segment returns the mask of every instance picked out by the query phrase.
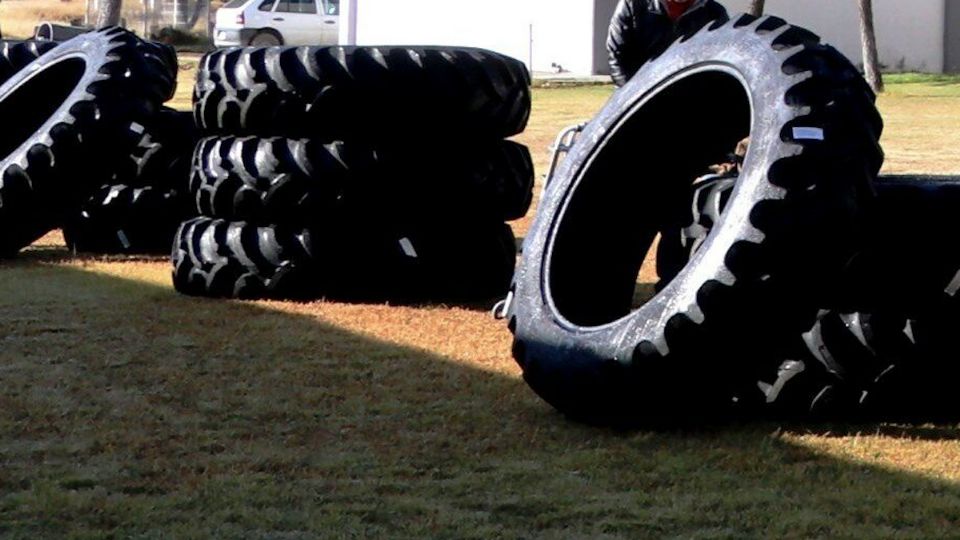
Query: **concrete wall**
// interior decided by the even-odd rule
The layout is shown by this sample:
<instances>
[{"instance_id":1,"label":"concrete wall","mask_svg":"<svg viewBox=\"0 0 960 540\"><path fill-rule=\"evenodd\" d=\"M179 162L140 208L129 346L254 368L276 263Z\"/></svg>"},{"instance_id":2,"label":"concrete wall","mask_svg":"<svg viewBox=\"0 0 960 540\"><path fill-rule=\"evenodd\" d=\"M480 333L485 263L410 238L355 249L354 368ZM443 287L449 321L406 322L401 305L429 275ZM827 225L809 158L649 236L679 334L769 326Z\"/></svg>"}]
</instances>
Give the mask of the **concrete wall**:
<instances>
[{"instance_id":1,"label":"concrete wall","mask_svg":"<svg viewBox=\"0 0 960 540\"><path fill-rule=\"evenodd\" d=\"M467 2L460 0L421 0L414 2L400 2L396 0L352 0L341 3L344 9L341 15L341 43L347 44L370 45L412 44L421 45L459 45L489 48L526 61L529 55L529 14L517 12L515 0L486 0L482 2ZM349 35L353 29L354 35Z\"/></svg>"},{"instance_id":2,"label":"concrete wall","mask_svg":"<svg viewBox=\"0 0 960 540\"><path fill-rule=\"evenodd\" d=\"M610 73L606 45L606 41L611 20L618 2L615 0L595 0L594 12L593 67L593 73L607 75Z\"/></svg>"},{"instance_id":3,"label":"concrete wall","mask_svg":"<svg viewBox=\"0 0 960 540\"><path fill-rule=\"evenodd\" d=\"M414 2L399 2L395 0L342 0L341 43L365 45L384 44L461 45L491 49L524 61L535 71L551 71L554 64L559 65L566 71L581 74L592 73L594 66L594 0L485 0L481 2L461 0L418 0ZM598 0L606 3L612 0Z\"/></svg>"},{"instance_id":4,"label":"concrete wall","mask_svg":"<svg viewBox=\"0 0 960 540\"><path fill-rule=\"evenodd\" d=\"M939 72L944 69L944 27L945 0L873 0L874 11L880 61L889 70L901 70ZM766 0L766 12L786 19L791 22L808 28L820 35L824 40L838 48L856 64L862 64L857 3L853 0ZM746 11L750 0L720 0L732 13Z\"/></svg>"},{"instance_id":5,"label":"concrete wall","mask_svg":"<svg viewBox=\"0 0 960 540\"><path fill-rule=\"evenodd\" d=\"M581 74L590 74L594 66L593 50L594 32L594 0L520 0L517 4L528 4L530 9L529 21L533 29L533 61L532 70L537 71L552 71L555 65L562 66L564 71Z\"/></svg>"},{"instance_id":6,"label":"concrete wall","mask_svg":"<svg viewBox=\"0 0 960 540\"><path fill-rule=\"evenodd\" d=\"M951 73L960 73L960 0L946 0L946 5L944 45L944 71Z\"/></svg>"}]
</instances>

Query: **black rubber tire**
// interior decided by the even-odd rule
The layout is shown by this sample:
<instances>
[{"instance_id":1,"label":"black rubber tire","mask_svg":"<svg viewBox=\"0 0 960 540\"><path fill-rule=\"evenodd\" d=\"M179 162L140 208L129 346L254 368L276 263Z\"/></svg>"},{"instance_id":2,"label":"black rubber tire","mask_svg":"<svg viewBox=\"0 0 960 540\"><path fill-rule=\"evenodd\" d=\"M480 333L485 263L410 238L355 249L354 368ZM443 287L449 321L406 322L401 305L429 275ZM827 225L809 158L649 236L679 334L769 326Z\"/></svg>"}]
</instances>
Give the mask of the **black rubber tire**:
<instances>
[{"instance_id":1,"label":"black rubber tire","mask_svg":"<svg viewBox=\"0 0 960 540\"><path fill-rule=\"evenodd\" d=\"M57 43L45 41L31 41L11 42L3 42L0 46L0 83L4 82L22 69L45 53L57 46Z\"/></svg>"},{"instance_id":2,"label":"black rubber tire","mask_svg":"<svg viewBox=\"0 0 960 540\"><path fill-rule=\"evenodd\" d=\"M154 114L171 90L172 75L150 59L157 49L123 29L111 28L81 35L48 51L31 64L35 69L21 70L0 86L0 111L7 126L0 141L0 256L10 257L50 230L60 225L70 210L113 175L114 168L137 142L129 136L129 125L142 124Z\"/></svg>"},{"instance_id":3,"label":"black rubber tire","mask_svg":"<svg viewBox=\"0 0 960 540\"><path fill-rule=\"evenodd\" d=\"M525 215L531 203L534 177L532 161L527 147L508 141L458 148L440 148L433 144L426 159L424 149L381 148L375 151L364 145L338 143L324 144L310 140L246 137L211 137L203 140L196 146L190 183L190 193L200 215L261 224L278 222L308 224L353 206L369 204L369 197L388 198L396 205L405 206L412 212L435 212L438 206L452 205L467 213L494 217L501 221L517 219Z\"/></svg>"},{"instance_id":4,"label":"black rubber tire","mask_svg":"<svg viewBox=\"0 0 960 540\"><path fill-rule=\"evenodd\" d=\"M656 262L659 281L657 285L658 290L663 288L679 274L689 261L691 255L706 239L708 233L724 206L736 182L736 178L729 175L709 175L695 181L691 188L690 198L692 202L691 207L681 227L669 227L661 231L661 238L658 246Z\"/></svg>"},{"instance_id":5,"label":"black rubber tire","mask_svg":"<svg viewBox=\"0 0 960 540\"><path fill-rule=\"evenodd\" d=\"M453 209L460 220L472 215L479 222L495 221L500 222L521 219L528 213L532 202L535 179L533 162L527 146L504 140L463 144L434 143L428 146L421 143L415 146L382 146L378 148L378 163L376 184L379 198L389 198L393 206L405 206L408 212L415 212L427 215L439 215Z\"/></svg>"},{"instance_id":6,"label":"black rubber tire","mask_svg":"<svg viewBox=\"0 0 960 540\"><path fill-rule=\"evenodd\" d=\"M130 128L138 143L126 160L120 162L111 183L102 186L71 213L63 225L63 233L69 249L80 252L111 254L154 254L169 253L176 229L183 220L194 214L187 192L191 156L198 137L192 114L163 107L145 126L134 124Z\"/></svg>"},{"instance_id":7,"label":"black rubber tire","mask_svg":"<svg viewBox=\"0 0 960 540\"><path fill-rule=\"evenodd\" d=\"M601 111L561 166L543 200L525 244L522 261L514 280L515 294L507 316L515 336L513 352L529 385L545 400L571 417L594 423L651 423L701 420L726 413L770 359L762 356L777 344L809 327L817 311L824 283L834 278L857 247L863 216L861 204L872 196L870 185L883 159L870 118L877 118L871 95L848 85L856 70L810 32L773 17L740 16L726 24L713 25L682 39L642 69ZM725 216L684 270L651 300L631 313L636 275L646 251L665 219L664 198L727 154L747 134L753 140ZM647 177L623 182L623 170L641 162Z\"/></svg>"},{"instance_id":8,"label":"black rubber tire","mask_svg":"<svg viewBox=\"0 0 960 540\"><path fill-rule=\"evenodd\" d=\"M270 30L263 30L258 32L250 38L248 45L252 47L277 46L282 46L284 43L282 37L277 32Z\"/></svg>"},{"instance_id":9,"label":"black rubber tire","mask_svg":"<svg viewBox=\"0 0 960 540\"><path fill-rule=\"evenodd\" d=\"M758 383L768 406L765 414L780 419L919 421L956 420L960 415L960 400L951 399L950 383L960 371L953 359L960 350L960 342L941 330L960 322L960 306L952 299L960 285L960 254L942 247L951 244L955 210L960 207L960 178L908 175L879 177L874 186L878 195L873 208L869 236L863 248L844 271L830 310L822 310L815 323L788 353L777 373ZM697 239L704 239L721 214L733 187L728 181L713 182L693 201L695 230Z\"/></svg>"},{"instance_id":10,"label":"black rubber tire","mask_svg":"<svg viewBox=\"0 0 960 540\"><path fill-rule=\"evenodd\" d=\"M960 206L960 177L921 175L882 176L875 185L878 194L872 212L866 246L849 264L838 287L835 304L824 306L845 311L895 311L914 318L943 304L946 287L956 280L960 266L960 252L951 248L957 210ZM960 287L959 280L953 286Z\"/></svg>"},{"instance_id":11,"label":"black rubber tire","mask_svg":"<svg viewBox=\"0 0 960 540\"><path fill-rule=\"evenodd\" d=\"M388 141L426 135L435 139L466 135L478 139L507 137L523 131L530 113L530 77L523 63L487 50L462 48L416 47L278 47L222 49L208 54L200 62L194 96L194 108L197 124L208 131L240 135L307 137L323 140L365 140Z\"/></svg>"},{"instance_id":12,"label":"black rubber tire","mask_svg":"<svg viewBox=\"0 0 960 540\"><path fill-rule=\"evenodd\" d=\"M63 42L48 41L24 40L26 41L5 41L0 44L0 83L5 81L24 67ZM176 52L173 46L157 42L145 41L138 45L144 60L154 64L155 74L165 74L163 87L169 89L165 100L173 99L176 90L179 65Z\"/></svg>"},{"instance_id":13,"label":"black rubber tire","mask_svg":"<svg viewBox=\"0 0 960 540\"><path fill-rule=\"evenodd\" d=\"M463 220L462 216L449 216L438 221L444 224L438 227L437 220L396 221L378 230L367 230L360 241L355 242L350 259L355 261L373 257L350 272L355 275L367 275L361 280L355 280L353 286L342 293L345 298L363 300L385 300L408 303L421 302L469 302L492 301L505 296L514 272L517 252L516 241L511 228L503 223Z\"/></svg>"},{"instance_id":14,"label":"black rubber tire","mask_svg":"<svg viewBox=\"0 0 960 540\"><path fill-rule=\"evenodd\" d=\"M793 341L794 349L776 372L772 371L757 382L757 388L765 397L763 409L756 412L775 420L830 421L902 420L920 418L916 415L925 409L914 397L918 388L907 380L918 368L926 370L924 359L914 340L912 328L913 321L892 313L847 313L826 310L821 312L812 328L803 334L802 339Z\"/></svg>"},{"instance_id":15,"label":"black rubber tire","mask_svg":"<svg viewBox=\"0 0 960 540\"><path fill-rule=\"evenodd\" d=\"M277 227L259 227L201 217L184 222L176 232L173 248L173 280L176 290L187 295L216 297L255 298L313 298L321 292L322 281L317 274L310 231L300 229L288 229Z\"/></svg>"},{"instance_id":16,"label":"black rubber tire","mask_svg":"<svg viewBox=\"0 0 960 540\"><path fill-rule=\"evenodd\" d=\"M912 176L883 176L876 181L877 196L867 244L845 270L834 297L813 328L804 334L805 354L796 354L813 374L807 380L783 386L792 393L785 403L774 403L780 411L803 412L810 410L820 416L925 422L960 419L960 399L955 398L952 383L960 373L955 357L960 353L960 343L955 336L956 323L960 323L960 303L955 299L960 285L960 253L946 247L953 244L956 209L960 207L960 177ZM821 396L829 394L832 398L825 403Z\"/></svg>"},{"instance_id":17,"label":"black rubber tire","mask_svg":"<svg viewBox=\"0 0 960 540\"><path fill-rule=\"evenodd\" d=\"M399 227L395 230L347 232L338 237L326 231L321 252L315 246L318 236L307 229L273 226L259 226L201 217L183 223L176 235L173 254L175 288L182 293L198 296L247 298L311 299L323 296L355 300L385 300L401 302L458 300L462 301L487 300L503 294L508 286L515 260L515 243L509 227L501 224L497 229L448 229L441 235ZM349 222L343 231L351 231Z\"/></svg>"},{"instance_id":18,"label":"black rubber tire","mask_svg":"<svg viewBox=\"0 0 960 540\"><path fill-rule=\"evenodd\" d=\"M165 91L163 103L174 98L178 84L179 62L176 50L172 45L154 41L142 41L138 46L143 59L152 66L152 72L161 78L158 86Z\"/></svg>"},{"instance_id":19,"label":"black rubber tire","mask_svg":"<svg viewBox=\"0 0 960 540\"><path fill-rule=\"evenodd\" d=\"M182 197L187 195L193 153L200 137L191 113L163 107L157 114L148 120L144 126L138 125L131 126L131 137L136 138L137 142L127 161L123 162L114 177L114 183L140 187L151 187L175 191Z\"/></svg>"},{"instance_id":20,"label":"black rubber tire","mask_svg":"<svg viewBox=\"0 0 960 540\"><path fill-rule=\"evenodd\" d=\"M104 186L88 199L74 217L65 224L63 230L67 246L71 251L104 254L165 254L170 252L174 233L185 217L182 193L153 187L135 187L123 185Z\"/></svg>"}]
</instances>

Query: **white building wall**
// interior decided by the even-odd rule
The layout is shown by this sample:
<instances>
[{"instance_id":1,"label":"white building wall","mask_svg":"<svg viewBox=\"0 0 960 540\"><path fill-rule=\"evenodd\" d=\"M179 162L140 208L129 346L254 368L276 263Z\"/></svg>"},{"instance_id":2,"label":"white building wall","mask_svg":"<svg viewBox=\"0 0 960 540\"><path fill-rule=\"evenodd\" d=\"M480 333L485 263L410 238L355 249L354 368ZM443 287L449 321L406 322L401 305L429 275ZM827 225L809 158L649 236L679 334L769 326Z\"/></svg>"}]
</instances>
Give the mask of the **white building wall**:
<instances>
[{"instance_id":1,"label":"white building wall","mask_svg":"<svg viewBox=\"0 0 960 540\"><path fill-rule=\"evenodd\" d=\"M533 30L533 71L552 71L555 64L567 71L579 74L590 74L593 69L594 0L526 0L533 10L530 19Z\"/></svg>"},{"instance_id":2,"label":"white building wall","mask_svg":"<svg viewBox=\"0 0 960 540\"><path fill-rule=\"evenodd\" d=\"M341 0L341 43L367 45L385 44L455 45L488 48L522 60L534 71L551 71L554 63L575 74L591 74L595 67L594 54L602 39L595 39L594 0L421 0L402 2L395 0ZM944 69L944 0L874 0L875 19L881 63L889 69L938 72ZM766 0L767 11L814 31L857 63L862 63L857 6L853 0ZM746 11L750 0L720 0L732 13ZM355 25L349 24L354 13Z\"/></svg>"},{"instance_id":3,"label":"white building wall","mask_svg":"<svg viewBox=\"0 0 960 540\"><path fill-rule=\"evenodd\" d=\"M933 72L941 72L944 66L944 0L874 0L873 5L880 60L886 69ZM862 64L862 51L860 43L859 16L856 2L852 0L766 0L766 13L779 16L795 24L806 27L818 34L825 41L838 48L855 63ZM731 13L748 11L749 0L720 0Z\"/></svg>"},{"instance_id":4,"label":"white building wall","mask_svg":"<svg viewBox=\"0 0 960 540\"><path fill-rule=\"evenodd\" d=\"M419 0L415 2L400 2L396 0L342 0L341 43L363 45L389 45L404 44L469 46L487 48L522 60L535 71L550 71L552 64L558 64L565 70L582 74L591 73L593 66L593 0L485 0L481 2L464 0ZM355 20L355 28L351 26L351 20Z\"/></svg>"}]
</instances>

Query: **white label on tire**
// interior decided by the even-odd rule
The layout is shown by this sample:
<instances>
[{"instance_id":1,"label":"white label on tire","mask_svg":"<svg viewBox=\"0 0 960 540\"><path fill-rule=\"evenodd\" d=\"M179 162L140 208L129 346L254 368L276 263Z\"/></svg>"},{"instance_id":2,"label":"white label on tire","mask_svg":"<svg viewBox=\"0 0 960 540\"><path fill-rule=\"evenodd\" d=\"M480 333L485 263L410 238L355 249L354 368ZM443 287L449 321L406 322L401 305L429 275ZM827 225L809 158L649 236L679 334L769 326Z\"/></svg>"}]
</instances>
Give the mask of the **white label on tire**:
<instances>
[{"instance_id":1,"label":"white label on tire","mask_svg":"<svg viewBox=\"0 0 960 540\"><path fill-rule=\"evenodd\" d=\"M824 131L822 128L808 127L795 127L793 130L793 140L813 140L824 141Z\"/></svg>"},{"instance_id":2,"label":"white label on tire","mask_svg":"<svg viewBox=\"0 0 960 540\"><path fill-rule=\"evenodd\" d=\"M408 238L405 237L400 239L399 243L404 253L409 257L414 258L418 258L418 255L412 243Z\"/></svg>"},{"instance_id":3,"label":"white label on tire","mask_svg":"<svg viewBox=\"0 0 960 540\"><path fill-rule=\"evenodd\" d=\"M120 195L121 190L121 186L115 186L110 189L107 197L103 200L102 206L106 206Z\"/></svg>"},{"instance_id":4,"label":"white label on tire","mask_svg":"<svg viewBox=\"0 0 960 540\"><path fill-rule=\"evenodd\" d=\"M903 330L905 335L908 337L911 343L916 344L916 340L914 336L914 333L912 325L912 320L908 319Z\"/></svg>"},{"instance_id":5,"label":"white label on tire","mask_svg":"<svg viewBox=\"0 0 960 540\"><path fill-rule=\"evenodd\" d=\"M960 288L960 272L958 272L953 278L946 288L945 293L952 297L956 296Z\"/></svg>"},{"instance_id":6,"label":"white label on tire","mask_svg":"<svg viewBox=\"0 0 960 540\"><path fill-rule=\"evenodd\" d=\"M117 230L117 236L124 248L125 249L130 249L131 245L128 238L123 230Z\"/></svg>"}]
</instances>

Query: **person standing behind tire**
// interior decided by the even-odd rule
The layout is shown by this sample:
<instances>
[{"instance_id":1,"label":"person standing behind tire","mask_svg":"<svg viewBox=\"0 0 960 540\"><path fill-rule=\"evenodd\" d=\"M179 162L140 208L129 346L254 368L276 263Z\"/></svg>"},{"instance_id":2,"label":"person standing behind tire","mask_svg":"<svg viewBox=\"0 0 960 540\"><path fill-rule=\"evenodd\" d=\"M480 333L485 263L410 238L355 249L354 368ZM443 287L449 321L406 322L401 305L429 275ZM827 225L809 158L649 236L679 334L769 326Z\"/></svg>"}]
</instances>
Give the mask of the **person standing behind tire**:
<instances>
[{"instance_id":1,"label":"person standing behind tire","mask_svg":"<svg viewBox=\"0 0 960 540\"><path fill-rule=\"evenodd\" d=\"M612 80L618 86L622 86L651 58L661 53L679 36L690 34L715 20L725 22L729 19L726 9L715 0L620 0L611 22L607 43Z\"/></svg>"}]
</instances>

